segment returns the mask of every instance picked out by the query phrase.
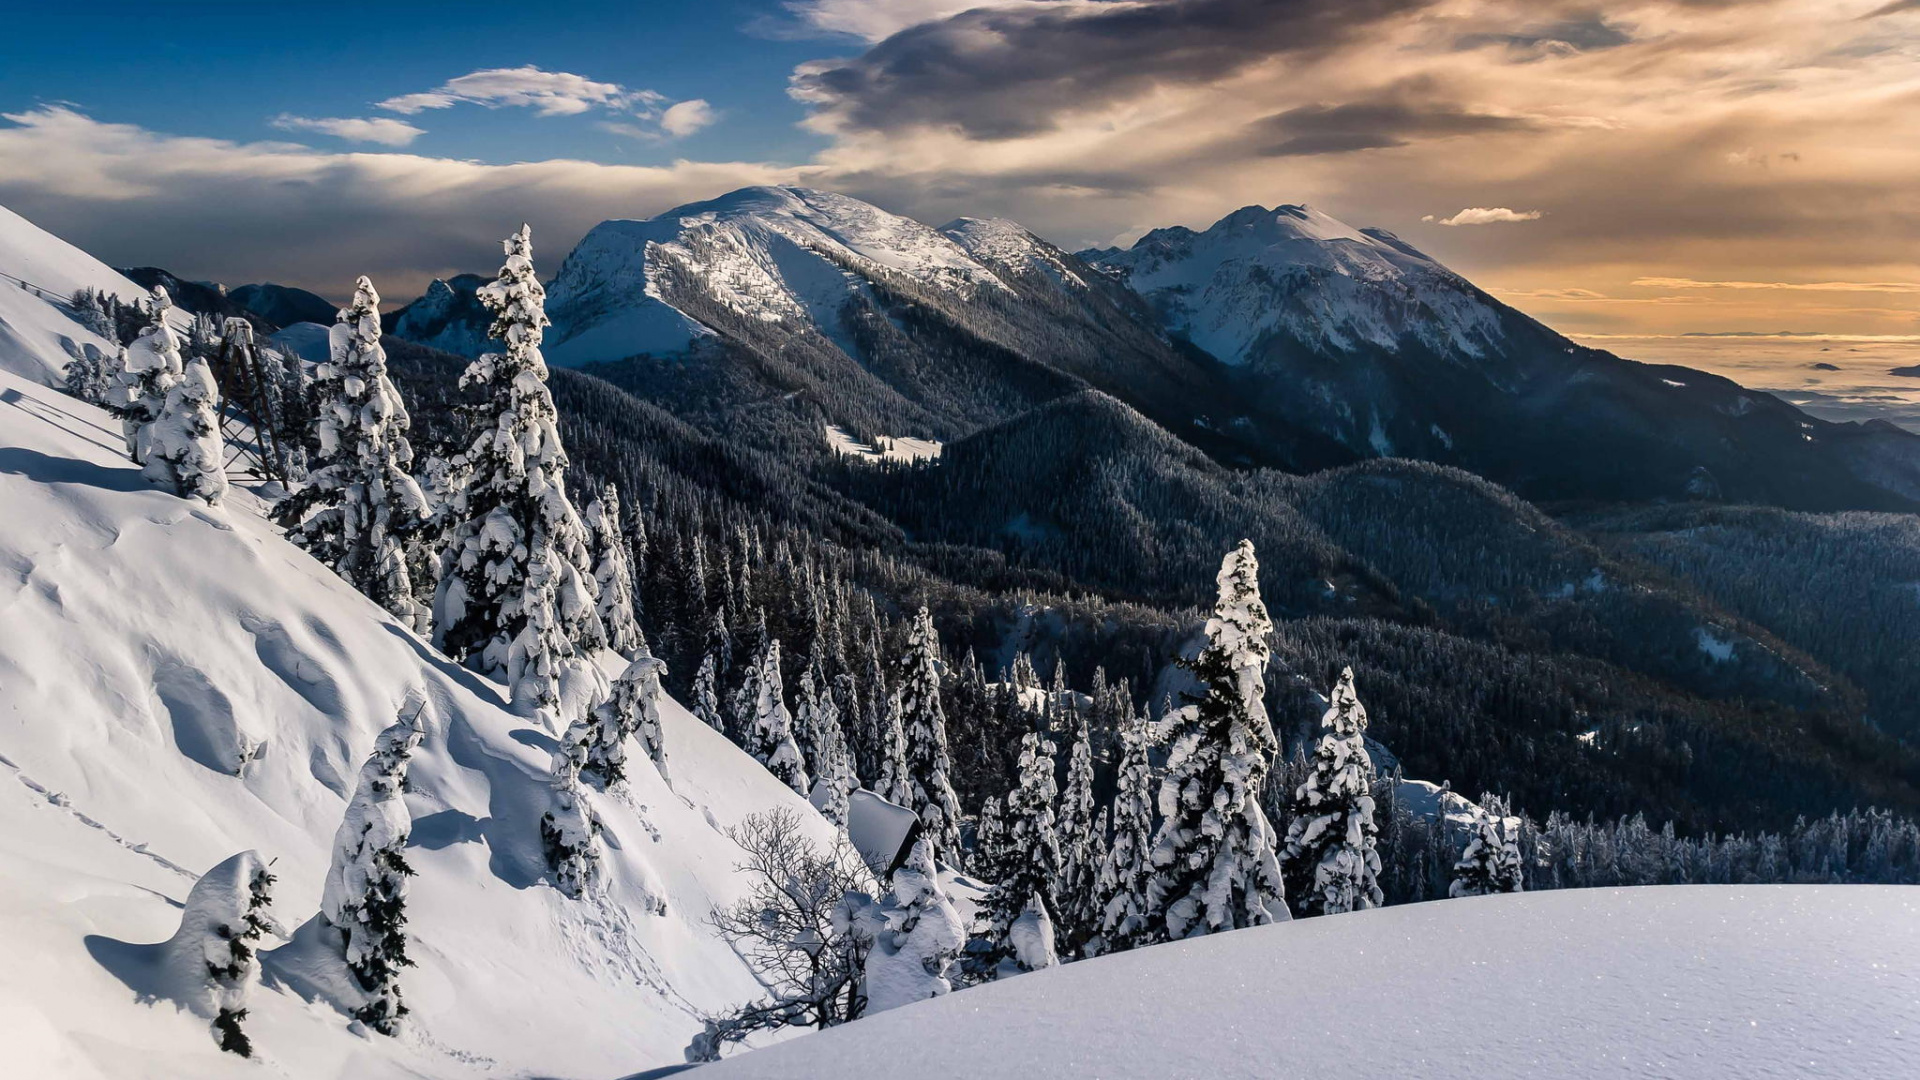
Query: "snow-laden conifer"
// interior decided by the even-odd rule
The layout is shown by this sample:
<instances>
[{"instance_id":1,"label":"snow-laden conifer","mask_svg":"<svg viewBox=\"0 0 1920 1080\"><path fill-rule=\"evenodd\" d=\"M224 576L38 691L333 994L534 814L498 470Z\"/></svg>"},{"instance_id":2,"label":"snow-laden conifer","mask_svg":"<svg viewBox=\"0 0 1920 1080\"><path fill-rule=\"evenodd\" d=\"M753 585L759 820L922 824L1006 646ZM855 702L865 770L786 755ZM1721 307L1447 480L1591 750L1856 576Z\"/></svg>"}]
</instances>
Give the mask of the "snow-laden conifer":
<instances>
[{"instance_id":1,"label":"snow-laden conifer","mask_svg":"<svg viewBox=\"0 0 1920 1080\"><path fill-rule=\"evenodd\" d=\"M597 605L598 627L604 634L604 645L626 658L634 658L648 647L638 621L633 554L622 526L621 503L617 487L609 483L603 489L601 495L589 504L582 518L590 537L589 544L598 594Z\"/></svg>"},{"instance_id":2,"label":"snow-laden conifer","mask_svg":"<svg viewBox=\"0 0 1920 1080\"><path fill-rule=\"evenodd\" d=\"M262 935L274 927L269 910L274 877L258 854L247 850L224 861L199 878L188 893L177 932L161 947L168 978L174 994L196 1014L208 1020L220 1048L244 1057L252 1055L252 1043L241 1026L248 1013L248 1000L259 969L256 951Z\"/></svg>"},{"instance_id":3,"label":"snow-laden conifer","mask_svg":"<svg viewBox=\"0 0 1920 1080\"><path fill-rule=\"evenodd\" d=\"M412 576L419 561L414 550L431 513L427 497L412 475L413 453L408 436L410 415L389 376L381 335L379 297L368 277L357 278L353 296L329 332L329 359L316 369L310 419L308 473L305 485L275 510L293 540L376 603L419 632L427 631L428 614Z\"/></svg>"},{"instance_id":4,"label":"snow-laden conifer","mask_svg":"<svg viewBox=\"0 0 1920 1080\"><path fill-rule=\"evenodd\" d=\"M498 278L477 291L479 300L495 315L489 333L505 350L480 356L462 373L461 386L483 392L480 428L465 454L472 475L458 496L457 515L433 608L435 640L449 654L509 683L515 706L530 714L557 708L563 675L598 672L578 659L576 644L596 640L596 588L585 528L564 487L568 458L562 446L540 346L545 326L544 293L532 266L530 231L525 225L504 242L506 257Z\"/></svg>"},{"instance_id":5,"label":"snow-laden conifer","mask_svg":"<svg viewBox=\"0 0 1920 1080\"><path fill-rule=\"evenodd\" d=\"M195 354L169 388L158 416L148 427L148 453L142 472L148 479L163 486L182 498L198 498L214 506L219 505L230 487L225 472L224 443L219 425L220 393L204 356Z\"/></svg>"},{"instance_id":6,"label":"snow-laden conifer","mask_svg":"<svg viewBox=\"0 0 1920 1080\"><path fill-rule=\"evenodd\" d=\"M1058 929L1070 954L1082 955L1089 940L1098 932L1100 921L1100 903L1097 891L1104 837L1095 833L1093 781L1094 777L1091 738L1085 711L1073 710L1073 739L1068 750L1068 766L1059 812L1060 873L1056 886L1060 924Z\"/></svg>"},{"instance_id":7,"label":"snow-laden conifer","mask_svg":"<svg viewBox=\"0 0 1920 1080\"><path fill-rule=\"evenodd\" d=\"M817 642L811 661L801 672L795 716L795 733L804 759L814 770L814 785L811 799L824 816L842 828L847 820L849 793L858 785L847 748L838 708L824 686L824 658Z\"/></svg>"},{"instance_id":8,"label":"snow-laden conifer","mask_svg":"<svg viewBox=\"0 0 1920 1080\"><path fill-rule=\"evenodd\" d=\"M937 856L959 866L962 855L959 843L959 803L950 781L952 769L941 697L941 671L940 646L929 609L922 605L911 622L897 680L898 714L905 742L911 799L905 804L918 813L925 834L931 839Z\"/></svg>"},{"instance_id":9,"label":"snow-laden conifer","mask_svg":"<svg viewBox=\"0 0 1920 1080\"><path fill-rule=\"evenodd\" d=\"M931 842L924 834L915 841L906 860L890 876L891 903L882 904L878 913L881 921L864 962L868 1013L878 1012L951 992L950 972L966 941L961 917L940 885Z\"/></svg>"},{"instance_id":10,"label":"snow-laden conifer","mask_svg":"<svg viewBox=\"0 0 1920 1080\"><path fill-rule=\"evenodd\" d=\"M356 789L335 838L332 859L323 890L321 915L326 924L338 932L346 964L363 995L352 1014L375 1031L394 1035L407 1011L399 985L400 968L412 965L406 950L406 878L413 873L403 854L413 823L403 798L409 760L422 735L418 702L396 722L378 735L373 752L360 770Z\"/></svg>"},{"instance_id":11,"label":"snow-laden conifer","mask_svg":"<svg viewBox=\"0 0 1920 1080\"><path fill-rule=\"evenodd\" d=\"M127 351L112 402L114 410L121 419L124 438L131 461L144 466L150 458L153 445L153 426L162 414L170 391L183 376L185 368L179 338L169 323L172 301L165 289L155 285L148 299L146 323Z\"/></svg>"},{"instance_id":12,"label":"snow-laden conifer","mask_svg":"<svg viewBox=\"0 0 1920 1080\"><path fill-rule=\"evenodd\" d=\"M703 658L694 678L690 692L690 712L698 719L716 731L725 733L725 723L721 713L718 696L717 657L713 652L708 652Z\"/></svg>"},{"instance_id":13,"label":"snow-laden conifer","mask_svg":"<svg viewBox=\"0 0 1920 1080\"><path fill-rule=\"evenodd\" d=\"M659 712L662 678L666 670L663 662L642 652L613 681L610 695L592 710L590 723L583 737L582 774L605 791L625 782L627 765L626 742L630 737L639 741L663 779L671 781Z\"/></svg>"},{"instance_id":14,"label":"snow-laden conifer","mask_svg":"<svg viewBox=\"0 0 1920 1080\"><path fill-rule=\"evenodd\" d=\"M91 342L79 345L78 354L70 358L64 374L64 385L67 392L82 401L105 407L111 404L113 391L118 381L118 350L111 356Z\"/></svg>"},{"instance_id":15,"label":"snow-laden conifer","mask_svg":"<svg viewBox=\"0 0 1920 1080\"><path fill-rule=\"evenodd\" d=\"M1269 655L1270 620L1258 593L1257 564L1251 543L1243 540L1224 560L1218 576L1218 600L1206 627L1207 644L1188 666L1203 690L1164 722L1170 731L1168 763L1158 798L1162 821L1154 844L1150 907L1160 924L1154 931L1175 939L1288 919L1281 873L1273 850L1274 836L1257 798L1277 745L1264 705L1264 671Z\"/></svg>"},{"instance_id":16,"label":"snow-laden conifer","mask_svg":"<svg viewBox=\"0 0 1920 1080\"><path fill-rule=\"evenodd\" d=\"M600 822L588 802L581 775L596 724L588 718L571 724L554 750L549 781L551 802L540 823L543 850L556 887L569 898L580 900L598 885L601 866Z\"/></svg>"},{"instance_id":17,"label":"snow-laden conifer","mask_svg":"<svg viewBox=\"0 0 1920 1080\"><path fill-rule=\"evenodd\" d=\"M1455 898L1500 893L1523 892L1523 861L1507 800L1487 794L1477 809L1467 843L1454 867L1448 896Z\"/></svg>"},{"instance_id":18,"label":"snow-laden conifer","mask_svg":"<svg viewBox=\"0 0 1920 1080\"><path fill-rule=\"evenodd\" d=\"M1011 958L1022 971L1047 965L1034 962L1044 954L1039 945L1044 936L1046 956L1053 952L1053 912L1058 908L1053 891L1060 863L1054 805L1058 795L1054 772L1054 747L1040 734L1029 731L1022 738L1017 786L1006 796L995 857L990 860L998 877L981 907L976 933L984 940L986 968Z\"/></svg>"},{"instance_id":19,"label":"snow-laden conifer","mask_svg":"<svg viewBox=\"0 0 1920 1080\"><path fill-rule=\"evenodd\" d=\"M1351 667L1344 669L1330 696L1330 705L1322 720L1323 733L1316 746L1307 778L1291 793L1289 830L1281 857L1297 909L1304 914L1331 914L1379 907L1383 898L1378 879L1380 868L1372 791L1372 764L1365 746L1366 713L1357 696Z\"/></svg>"},{"instance_id":20,"label":"snow-laden conifer","mask_svg":"<svg viewBox=\"0 0 1920 1080\"><path fill-rule=\"evenodd\" d=\"M1154 872L1151 859L1153 839L1154 801L1152 770L1149 758L1152 725L1145 715L1130 717L1122 731L1122 749L1111 812L1112 839L1102 859L1097 891L1100 907L1099 952L1123 951L1155 942L1158 928L1151 916L1150 885Z\"/></svg>"},{"instance_id":21,"label":"snow-laden conifer","mask_svg":"<svg viewBox=\"0 0 1920 1080\"><path fill-rule=\"evenodd\" d=\"M875 776L869 788L888 802L911 807L913 796L912 777L904 728L901 722L901 705L898 692L894 691L882 702L878 702L875 754Z\"/></svg>"},{"instance_id":22,"label":"snow-laden conifer","mask_svg":"<svg viewBox=\"0 0 1920 1080\"><path fill-rule=\"evenodd\" d=\"M805 765L793 734L793 719L785 702L780 663L780 643L769 634L764 636L749 666L739 694L743 707L741 722L745 749L782 782L803 796L810 792L810 784Z\"/></svg>"}]
</instances>

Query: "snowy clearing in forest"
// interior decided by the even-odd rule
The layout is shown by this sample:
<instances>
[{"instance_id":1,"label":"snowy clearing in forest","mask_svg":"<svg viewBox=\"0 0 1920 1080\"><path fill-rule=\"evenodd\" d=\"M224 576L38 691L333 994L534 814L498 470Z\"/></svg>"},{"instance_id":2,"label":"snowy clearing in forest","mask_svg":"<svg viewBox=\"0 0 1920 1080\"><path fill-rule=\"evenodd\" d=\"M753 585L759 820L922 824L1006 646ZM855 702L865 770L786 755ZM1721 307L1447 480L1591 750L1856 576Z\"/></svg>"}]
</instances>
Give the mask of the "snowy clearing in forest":
<instances>
[{"instance_id":1,"label":"snowy clearing in forest","mask_svg":"<svg viewBox=\"0 0 1920 1080\"><path fill-rule=\"evenodd\" d=\"M1417 1077L1434 1080L1504 1077L1828 1077L1852 1080L1910 1077L1920 1036L1920 888L1849 886L1677 886L1484 896L1312 919L1196 939L1045 970L878 1015L710 1066L711 1080L862 1076L882 1060L889 1075L924 1077L1100 1077L1106 1080L1239 1077Z\"/></svg>"},{"instance_id":2,"label":"snowy clearing in forest","mask_svg":"<svg viewBox=\"0 0 1920 1080\"><path fill-rule=\"evenodd\" d=\"M925 460L937 460L941 455L944 445L936 440L907 437L879 436L874 444L860 442L840 426L828 424L824 430L830 446L835 453L871 462L888 461L908 463Z\"/></svg>"}]
</instances>

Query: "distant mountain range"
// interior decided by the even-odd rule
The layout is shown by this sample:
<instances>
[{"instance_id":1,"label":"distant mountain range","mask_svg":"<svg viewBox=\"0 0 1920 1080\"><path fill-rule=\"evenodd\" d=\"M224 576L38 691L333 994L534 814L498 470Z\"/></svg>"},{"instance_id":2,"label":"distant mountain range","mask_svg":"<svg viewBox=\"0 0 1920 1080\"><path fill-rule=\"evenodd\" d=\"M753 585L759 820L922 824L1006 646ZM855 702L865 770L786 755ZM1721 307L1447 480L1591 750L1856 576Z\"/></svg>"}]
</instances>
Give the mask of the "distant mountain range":
<instances>
[{"instance_id":1,"label":"distant mountain range","mask_svg":"<svg viewBox=\"0 0 1920 1080\"><path fill-rule=\"evenodd\" d=\"M823 448L826 422L860 435L919 435L951 441L1088 387L1106 392L1223 463L1313 469L1390 455L1460 465L1539 501L1723 500L1815 509L1920 509L1920 438L1883 423L1839 424L1818 420L1767 394L1691 369L1637 363L1575 343L1506 305L1389 232L1351 227L1307 206L1243 207L1201 232L1179 226L1151 231L1130 248L1065 252L1009 220L963 218L936 229L840 194L760 186L639 220L610 220L593 229L562 262L549 287L551 363L626 367L613 381L711 428L743 431L785 450L798 435L755 416L770 400L800 400L820 415L804 439ZM486 316L471 294L481 279L465 275L435 285L392 318L395 335L466 356L484 348Z\"/></svg>"}]
</instances>

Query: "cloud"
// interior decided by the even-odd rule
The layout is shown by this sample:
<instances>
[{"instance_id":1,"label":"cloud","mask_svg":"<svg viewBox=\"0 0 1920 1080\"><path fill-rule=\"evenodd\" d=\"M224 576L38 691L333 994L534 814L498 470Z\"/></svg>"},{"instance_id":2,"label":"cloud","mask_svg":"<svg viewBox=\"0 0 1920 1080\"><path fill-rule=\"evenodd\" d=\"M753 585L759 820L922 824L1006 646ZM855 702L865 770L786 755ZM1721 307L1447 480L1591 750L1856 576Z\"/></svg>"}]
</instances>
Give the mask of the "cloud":
<instances>
[{"instance_id":1,"label":"cloud","mask_svg":"<svg viewBox=\"0 0 1920 1080\"><path fill-rule=\"evenodd\" d=\"M949 128L976 139L1009 139L1058 129L1066 115L1091 113L1160 88L1222 81L1251 66L1290 57L1303 59L1348 40L1379 21L1425 6L1428 0L1160 0L1148 3L1053 0L1003 8L976 9L898 31L856 58L803 65L795 72L789 92L815 109L811 126L827 132L888 131L918 127Z\"/></svg>"},{"instance_id":2,"label":"cloud","mask_svg":"<svg viewBox=\"0 0 1920 1080\"><path fill-rule=\"evenodd\" d=\"M1833 281L1792 283L1786 282L1703 280L1675 277L1642 277L1634 280L1632 284L1643 287L1681 289L1767 290L1824 292L1920 293L1920 282L1902 282L1898 281L1866 282Z\"/></svg>"},{"instance_id":3,"label":"cloud","mask_svg":"<svg viewBox=\"0 0 1920 1080\"><path fill-rule=\"evenodd\" d=\"M388 146L406 146L426 131L403 121L390 118L311 118L282 114L270 120L272 126L285 130L300 130L313 131L350 141L367 142Z\"/></svg>"},{"instance_id":4,"label":"cloud","mask_svg":"<svg viewBox=\"0 0 1920 1080\"><path fill-rule=\"evenodd\" d=\"M1450 217L1436 219L1431 215L1423 216L1421 220L1445 226L1469 226L1499 223L1514 223L1538 220L1544 215L1540 210L1516 211L1503 207L1484 208L1472 207L1463 209Z\"/></svg>"},{"instance_id":5,"label":"cloud","mask_svg":"<svg viewBox=\"0 0 1920 1080\"><path fill-rule=\"evenodd\" d=\"M1860 17L1864 19L1876 18L1908 11L1920 10L1920 0L1890 0L1892 1Z\"/></svg>"},{"instance_id":6,"label":"cloud","mask_svg":"<svg viewBox=\"0 0 1920 1080\"><path fill-rule=\"evenodd\" d=\"M338 297L359 273L371 274L387 294L403 299L431 278L461 271L485 272L499 264L498 238L523 220L534 224L538 266L548 274L585 231L607 217L642 217L740 186L808 181L801 169L751 162L678 162L658 168L562 160L494 165L393 152L327 152L287 143L253 143L170 135L132 125L101 122L69 108L51 106L5 115L0 128L0 203L114 265L160 265L189 278L227 281L276 280Z\"/></svg>"},{"instance_id":7,"label":"cloud","mask_svg":"<svg viewBox=\"0 0 1920 1080\"><path fill-rule=\"evenodd\" d=\"M881 40L911 26L933 21L976 8L1017 6L1027 0L787 0L782 6L789 18L781 21L757 20L751 29L768 36L783 38L845 35L871 42Z\"/></svg>"},{"instance_id":8,"label":"cloud","mask_svg":"<svg viewBox=\"0 0 1920 1080\"><path fill-rule=\"evenodd\" d=\"M1436 99L1439 89L1431 80L1415 80L1366 99L1334 105L1318 104L1300 106L1262 118L1249 127L1250 136L1265 145L1260 152L1273 156L1314 155L1406 146L1413 142L1461 136L1513 132L1537 131L1554 123L1543 118L1482 109Z\"/></svg>"},{"instance_id":9,"label":"cloud","mask_svg":"<svg viewBox=\"0 0 1920 1080\"><path fill-rule=\"evenodd\" d=\"M405 115L467 103L493 108L508 107L532 107L541 116L577 115L598 108L620 111L659 104L666 99L652 90L633 90L616 83L600 82L573 73L545 71L535 66L479 70L447 81L433 90L397 96L378 102L376 107Z\"/></svg>"},{"instance_id":10,"label":"cloud","mask_svg":"<svg viewBox=\"0 0 1920 1080\"><path fill-rule=\"evenodd\" d=\"M662 111L659 118L659 125L669 136L680 137L690 135L709 126L718 119L718 115L708 102L702 99L692 99L678 102Z\"/></svg>"}]
</instances>

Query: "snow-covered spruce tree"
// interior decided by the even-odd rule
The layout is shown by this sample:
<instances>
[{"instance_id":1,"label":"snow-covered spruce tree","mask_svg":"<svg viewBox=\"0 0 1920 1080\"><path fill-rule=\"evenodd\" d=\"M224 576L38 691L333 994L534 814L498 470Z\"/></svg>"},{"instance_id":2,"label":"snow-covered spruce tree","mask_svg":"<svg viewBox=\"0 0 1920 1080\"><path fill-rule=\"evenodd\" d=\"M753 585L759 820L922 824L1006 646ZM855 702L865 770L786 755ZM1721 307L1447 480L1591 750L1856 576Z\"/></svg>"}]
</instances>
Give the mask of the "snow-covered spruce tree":
<instances>
[{"instance_id":1,"label":"snow-covered spruce tree","mask_svg":"<svg viewBox=\"0 0 1920 1080\"><path fill-rule=\"evenodd\" d=\"M321 916L340 936L345 962L364 997L353 1009L354 1017L379 1033L394 1035L407 1011L399 986L399 969L413 964L406 954L406 880L413 872L403 856L412 821L403 797L410 755L421 739L420 708L414 708L378 736L373 752L360 770L357 786L334 842L332 860L324 886Z\"/></svg>"},{"instance_id":2,"label":"snow-covered spruce tree","mask_svg":"<svg viewBox=\"0 0 1920 1080\"><path fill-rule=\"evenodd\" d=\"M508 683L515 706L528 714L549 711L559 705L561 676L569 672L598 672L577 658L576 644L596 640L596 589L585 527L564 489L567 456L562 446L540 346L545 325L544 293L532 266L530 229L524 225L504 242L506 257L498 278L478 290L478 300L495 315L489 333L506 351L481 355L462 373L461 386L483 392L480 429L464 455L473 473L458 497L456 518L434 604L435 641L447 654Z\"/></svg>"},{"instance_id":3,"label":"snow-covered spruce tree","mask_svg":"<svg viewBox=\"0 0 1920 1080\"><path fill-rule=\"evenodd\" d=\"M593 890L599 879L602 852L599 837L602 826L588 803L581 773L596 726L593 720L580 720L569 727L554 750L550 778L551 804L539 823L543 849L555 886L570 899L580 899Z\"/></svg>"},{"instance_id":4,"label":"snow-covered spruce tree","mask_svg":"<svg viewBox=\"0 0 1920 1080\"><path fill-rule=\"evenodd\" d=\"M1116 952L1154 943L1160 928L1150 916L1150 883L1154 872L1151 858L1153 841L1154 799L1152 772L1149 756L1152 726L1145 714L1129 718L1122 732L1122 749L1111 812L1112 838L1101 864L1097 892L1100 908L1100 923L1097 951Z\"/></svg>"},{"instance_id":5,"label":"snow-covered spruce tree","mask_svg":"<svg viewBox=\"0 0 1920 1080\"><path fill-rule=\"evenodd\" d=\"M1511 811L1507 801L1489 794L1483 797L1466 845L1454 867L1448 895L1453 898L1523 891L1523 861L1515 832L1509 822Z\"/></svg>"},{"instance_id":6,"label":"snow-covered spruce tree","mask_svg":"<svg viewBox=\"0 0 1920 1080\"><path fill-rule=\"evenodd\" d=\"M251 1057L253 1045L241 1026L247 1015L249 994L258 972L257 943L273 925L268 911L274 877L256 851L246 851L230 857L203 875L188 893L178 930L162 949L169 980L192 1012L209 1020L221 1050Z\"/></svg>"},{"instance_id":7,"label":"snow-covered spruce tree","mask_svg":"<svg viewBox=\"0 0 1920 1080\"><path fill-rule=\"evenodd\" d=\"M1302 914L1315 915L1370 909L1383 903L1372 790L1372 765L1363 740L1368 718L1355 690L1352 668L1344 669L1330 696L1330 705L1321 722L1323 733L1311 758L1312 773L1293 791L1289 809L1289 828L1281 859L1294 904Z\"/></svg>"},{"instance_id":8,"label":"snow-covered spruce tree","mask_svg":"<svg viewBox=\"0 0 1920 1080\"><path fill-rule=\"evenodd\" d=\"M941 671L940 646L929 609L921 605L911 623L896 679L900 722L905 740L911 800L905 804L916 811L937 856L958 867L963 856L959 841L960 806L950 780L952 769L941 697Z\"/></svg>"},{"instance_id":9,"label":"snow-covered spruce tree","mask_svg":"<svg viewBox=\"0 0 1920 1080\"><path fill-rule=\"evenodd\" d=\"M810 784L802 757L794 738L792 716L785 702L780 665L780 643L770 635L764 635L755 656L749 663L739 697L743 704L742 725L746 749L783 783L803 796L810 792Z\"/></svg>"},{"instance_id":10,"label":"snow-covered spruce tree","mask_svg":"<svg viewBox=\"0 0 1920 1080\"><path fill-rule=\"evenodd\" d=\"M709 651L704 657L694 679L690 693L691 701L690 711L698 719L713 729L724 734L727 729L720 709L718 685L718 658L715 652Z\"/></svg>"},{"instance_id":11,"label":"snow-covered spruce tree","mask_svg":"<svg viewBox=\"0 0 1920 1080\"><path fill-rule=\"evenodd\" d=\"M128 350L114 395L113 408L122 421L123 434L131 461L145 466L152 452L153 426L160 417L172 388L185 374L180 341L167 320L173 304L165 289L157 285L153 289L147 305L147 321Z\"/></svg>"},{"instance_id":12,"label":"snow-covered spruce tree","mask_svg":"<svg viewBox=\"0 0 1920 1080\"><path fill-rule=\"evenodd\" d=\"M923 834L915 841L906 860L890 876L891 903L878 906L882 925L876 928L864 967L868 1013L877 1012L948 993L953 989L949 973L959 957L967 937L960 916L940 886L931 840Z\"/></svg>"},{"instance_id":13,"label":"snow-covered spruce tree","mask_svg":"<svg viewBox=\"0 0 1920 1080\"><path fill-rule=\"evenodd\" d=\"M1168 717L1169 756L1158 799L1162 819L1153 850L1149 903L1160 932L1172 940L1288 919L1282 878L1274 852L1272 830L1259 803L1259 792L1277 745L1263 702L1271 623L1258 591L1257 564L1251 543L1243 540L1224 560L1217 579L1219 598L1206 626L1207 644L1188 666L1203 692Z\"/></svg>"},{"instance_id":14,"label":"snow-covered spruce tree","mask_svg":"<svg viewBox=\"0 0 1920 1080\"><path fill-rule=\"evenodd\" d=\"M90 404L105 406L110 405L113 389L117 383L116 361L91 342L79 345L78 354L71 357L64 373L64 386L68 394Z\"/></svg>"},{"instance_id":15,"label":"snow-covered spruce tree","mask_svg":"<svg viewBox=\"0 0 1920 1080\"><path fill-rule=\"evenodd\" d=\"M582 520L588 531L593 573L598 591L597 608L598 624L605 637L604 646L631 660L647 648L646 641L637 619L633 557L622 525L621 504L617 488L610 483L604 487L600 496L588 505Z\"/></svg>"},{"instance_id":16,"label":"snow-covered spruce tree","mask_svg":"<svg viewBox=\"0 0 1920 1080\"><path fill-rule=\"evenodd\" d=\"M379 297L368 277L361 276L329 335L330 358L317 369L311 406L307 482L275 509L276 517L288 530L288 537L377 604L419 632L427 631L428 615L413 580L416 544L423 542L430 509L426 495L411 474L413 453L408 437L410 415L389 376L381 336Z\"/></svg>"},{"instance_id":17,"label":"snow-covered spruce tree","mask_svg":"<svg viewBox=\"0 0 1920 1080\"><path fill-rule=\"evenodd\" d=\"M168 389L159 414L148 427L148 449L142 475L183 498L198 498L217 507L228 491L223 438L219 425L220 393L204 355L197 350Z\"/></svg>"},{"instance_id":18,"label":"snow-covered spruce tree","mask_svg":"<svg viewBox=\"0 0 1920 1080\"><path fill-rule=\"evenodd\" d=\"M901 722L901 705L897 689L888 695L885 701L879 703L875 764L876 774L870 789L883 798L898 805L911 807L913 796L912 777L904 728Z\"/></svg>"},{"instance_id":19,"label":"snow-covered spruce tree","mask_svg":"<svg viewBox=\"0 0 1920 1080\"><path fill-rule=\"evenodd\" d=\"M1100 905L1097 888L1104 837L1095 833L1093 781L1094 777L1091 738L1085 711L1075 710L1074 738L1068 749L1068 767L1059 814L1060 873L1056 885L1062 943L1071 955L1084 956L1089 941L1100 929Z\"/></svg>"},{"instance_id":20,"label":"snow-covered spruce tree","mask_svg":"<svg viewBox=\"0 0 1920 1080\"><path fill-rule=\"evenodd\" d=\"M626 739L638 738L663 780L671 782L658 705L662 695L661 681L666 669L663 662L644 653L632 661L613 682L610 696L592 710L591 722L583 741L582 774L604 791L620 785L626 778Z\"/></svg>"},{"instance_id":21,"label":"snow-covered spruce tree","mask_svg":"<svg viewBox=\"0 0 1920 1080\"><path fill-rule=\"evenodd\" d=\"M801 672L795 724L795 731L804 759L813 767L814 775L813 802L830 821L844 828L847 822L848 795L859 783L854 776L838 711L831 694L823 690L824 659L817 640L811 661Z\"/></svg>"},{"instance_id":22,"label":"snow-covered spruce tree","mask_svg":"<svg viewBox=\"0 0 1920 1080\"><path fill-rule=\"evenodd\" d=\"M1022 737L1017 785L1007 796L1001 820L996 856L989 860L998 877L982 905L974 931L985 947L977 949L974 965L987 978L1002 960L1012 960L1021 971L1051 964L1055 959L1034 949L1042 935L1051 949L1056 901L1053 891L1059 868L1058 834L1053 809L1057 794L1053 745L1032 730Z\"/></svg>"}]
</instances>

